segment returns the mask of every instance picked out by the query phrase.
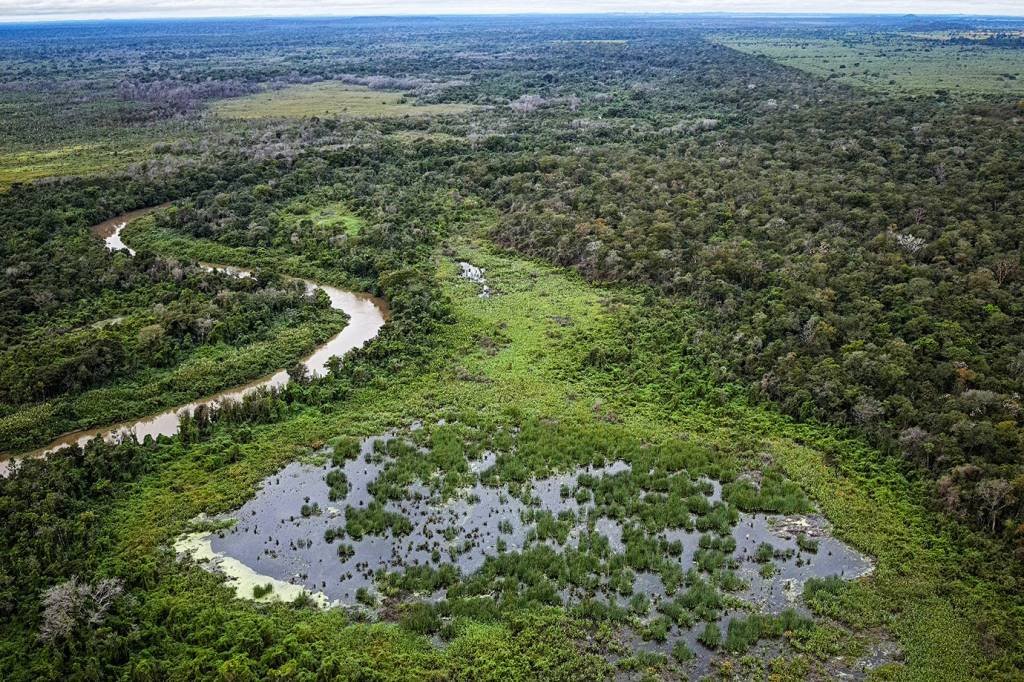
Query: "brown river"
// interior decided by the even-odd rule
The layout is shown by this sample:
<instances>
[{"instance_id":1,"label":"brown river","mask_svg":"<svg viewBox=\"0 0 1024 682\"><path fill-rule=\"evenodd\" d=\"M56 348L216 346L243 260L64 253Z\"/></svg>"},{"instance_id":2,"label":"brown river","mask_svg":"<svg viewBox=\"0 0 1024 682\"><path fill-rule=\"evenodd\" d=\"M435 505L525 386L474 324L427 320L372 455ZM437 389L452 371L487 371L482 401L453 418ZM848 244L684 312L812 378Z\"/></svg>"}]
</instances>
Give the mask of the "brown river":
<instances>
[{"instance_id":1,"label":"brown river","mask_svg":"<svg viewBox=\"0 0 1024 682\"><path fill-rule=\"evenodd\" d=\"M7 476L12 463L25 457L42 457L67 446L82 445L99 435L111 443L133 433L141 442L146 436L173 435L179 431L180 415L187 411L190 415L199 405L215 406L227 400L237 400L263 387L281 387L290 380L286 369L273 374L223 391L190 403L171 408L152 415L106 426L70 432L61 436L46 446L37 450L0 460L0 476ZM389 311L385 300L367 294L353 292L303 279L308 291L323 290L329 298L331 307L347 314L350 318L344 329L318 348L302 362L311 376L324 376L329 358L333 356L341 357L349 351L360 347L376 336L389 317ZM91 232L104 240L109 251L125 250L129 255L136 255L122 240L121 233L127 223L163 206L159 206L127 213L94 226ZM239 267L202 263L203 268L219 270L241 278L252 277L252 271Z\"/></svg>"}]
</instances>

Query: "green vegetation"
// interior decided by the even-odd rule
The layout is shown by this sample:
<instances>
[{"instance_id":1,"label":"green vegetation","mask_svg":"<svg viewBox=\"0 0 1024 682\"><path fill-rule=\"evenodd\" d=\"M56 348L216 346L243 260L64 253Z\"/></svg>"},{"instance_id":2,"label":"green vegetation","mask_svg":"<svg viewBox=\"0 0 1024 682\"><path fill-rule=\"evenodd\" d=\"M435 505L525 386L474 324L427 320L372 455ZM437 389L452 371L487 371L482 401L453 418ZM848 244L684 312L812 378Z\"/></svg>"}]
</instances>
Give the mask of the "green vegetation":
<instances>
[{"instance_id":1,"label":"green vegetation","mask_svg":"<svg viewBox=\"0 0 1024 682\"><path fill-rule=\"evenodd\" d=\"M695 654L685 642L680 641L675 644L672 649L672 658L678 663L683 664L688 662L694 658Z\"/></svg>"},{"instance_id":2,"label":"green vegetation","mask_svg":"<svg viewBox=\"0 0 1024 682\"><path fill-rule=\"evenodd\" d=\"M331 309L321 297L307 297L303 286L271 275L260 279L241 279L145 253L134 258L106 252L100 239L82 234L70 220L52 240L39 245L18 240L14 225L34 211L44 212L47 208L31 203L42 195L19 195L18 212L7 216L4 223L12 230L8 286L2 293L9 306L0 363L0 448L15 452L42 445L59 434L77 429L110 424L190 401L292 365L344 326L344 315ZM52 257L66 248L80 249L73 271ZM30 272L31 284L23 286Z\"/></svg>"},{"instance_id":3,"label":"green vegetation","mask_svg":"<svg viewBox=\"0 0 1024 682\"><path fill-rule=\"evenodd\" d=\"M744 618L733 618L729 623L726 636L722 645L727 650L736 653L741 653L763 638L798 637L802 634L806 635L813 627L813 623L809 619L800 617L794 610L787 610L776 616L769 616L754 614Z\"/></svg>"},{"instance_id":4,"label":"green vegetation","mask_svg":"<svg viewBox=\"0 0 1024 682\"><path fill-rule=\"evenodd\" d=\"M819 544L818 540L807 536L806 534L801 533L797 535L796 541L799 549L804 552L813 553L817 553Z\"/></svg>"},{"instance_id":5,"label":"green vegetation","mask_svg":"<svg viewBox=\"0 0 1024 682\"><path fill-rule=\"evenodd\" d=\"M836 38L782 38L763 32L757 35L728 36L720 39L723 44L741 51L769 58L783 65L846 84L874 90L915 94L933 94L939 91L972 95L1024 96L1024 53L1021 49L978 44L954 43L947 39L923 40L922 36L858 34Z\"/></svg>"},{"instance_id":6,"label":"green vegetation","mask_svg":"<svg viewBox=\"0 0 1024 682\"><path fill-rule=\"evenodd\" d=\"M473 107L460 104L416 104L415 99L398 92L378 90L336 82L323 82L313 84L292 86L279 90L220 101L213 105L213 112L222 117L242 119L281 117L301 118L315 116L383 117L426 116L464 113Z\"/></svg>"},{"instance_id":7,"label":"green vegetation","mask_svg":"<svg viewBox=\"0 0 1024 682\"><path fill-rule=\"evenodd\" d=\"M707 623L698 638L701 643L702 644L710 649L717 649L721 643L721 634L718 626L714 623Z\"/></svg>"},{"instance_id":8,"label":"green vegetation","mask_svg":"<svg viewBox=\"0 0 1024 682\"><path fill-rule=\"evenodd\" d=\"M269 583L265 585L258 585L253 587L253 598L258 600L269 595L273 593L273 585Z\"/></svg>"},{"instance_id":9,"label":"green vegetation","mask_svg":"<svg viewBox=\"0 0 1024 682\"><path fill-rule=\"evenodd\" d=\"M43 150L26 150L0 155L0 188L15 183L23 183L54 176L88 175L118 169L147 158L149 151L144 148L121 147L114 145L93 144L89 145L76 145Z\"/></svg>"},{"instance_id":10,"label":"green vegetation","mask_svg":"<svg viewBox=\"0 0 1024 682\"><path fill-rule=\"evenodd\" d=\"M350 507L346 508L346 532L354 539L358 539L368 534L381 535L388 531L397 536L407 535L411 529L411 524L407 518L398 513L385 511L379 502L374 502L367 509L361 510Z\"/></svg>"},{"instance_id":11,"label":"green vegetation","mask_svg":"<svg viewBox=\"0 0 1024 682\"><path fill-rule=\"evenodd\" d=\"M737 25L679 18L566 19L525 18L335 21L177 23L157 36L134 24L118 28L117 50L81 58L112 38L83 25L0 29L0 60L14 85L3 92L5 155L149 135L162 138L136 169L11 186L0 195L0 364L5 438L36 442L61 418L76 424L182 397L292 358L344 321L289 289L282 275L301 276L386 296L393 315L378 337L327 372L184 420L179 437L114 445L98 442L21 466L0 485L0 674L3 679L446 679L561 680L712 674L744 678L824 679L855 672L872 656L879 680L1016 679L1022 667L1020 394L1022 150L1018 98L997 90L908 97L892 91L856 89L721 46ZM464 574L448 562L460 529L441 532L430 562L384 570L356 566L368 582L345 608L316 608L316 589L285 603L259 577L239 594L203 562L179 561L168 548L184 531L232 532L215 514L236 510L287 463L314 461L339 509L296 495L284 515L324 525L304 543L327 543L332 567L351 561L361 537L405 546L418 519L390 507L420 493L439 506L472 502L472 485L506 487L527 511L500 524L480 569ZM810 579L800 597L815 617L765 612L742 598L747 584L794 560L770 541L738 557L736 521L753 513L824 514L839 538L872 557L867 577ZM123 235L139 255L108 254L87 227L130 209L172 201L175 205L132 224ZM338 469L354 464L364 437L395 431L366 457L381 470L366 505L335 515L358 482ZM554 514L532 499L532 481L583 470L553 490L559 501L593 508ZM828 28L869 38L912 20L833 19ZM202 272L190 263L202 260L259 268L252 282ZM817 28L745 28L781 40L823 40ZM815 537L798 536L799 561L828 559ZM462 276L462 261L481 268L489 289ZM622 535L597 532L598 521L614 523ZM459 114L419 116L428 105ZM586 473L618 462L615 474ZM663 584L659 600L644 585Z\"/></svg>"},{"instance_id":12,"label":"green vegetation","mask_svg":"<svg viewBox=\"0 0 1024 682\"><path fill-rule=\"evenodd\" d=\"M293 234L297 235L296 239L339 239L342 235L355 236L363 225L363 221L349 210L343 202L330 200L330 192L325 192L298 200L287 206L283 212L284 221L293 226Z\"/></svg>"}]
</instances>

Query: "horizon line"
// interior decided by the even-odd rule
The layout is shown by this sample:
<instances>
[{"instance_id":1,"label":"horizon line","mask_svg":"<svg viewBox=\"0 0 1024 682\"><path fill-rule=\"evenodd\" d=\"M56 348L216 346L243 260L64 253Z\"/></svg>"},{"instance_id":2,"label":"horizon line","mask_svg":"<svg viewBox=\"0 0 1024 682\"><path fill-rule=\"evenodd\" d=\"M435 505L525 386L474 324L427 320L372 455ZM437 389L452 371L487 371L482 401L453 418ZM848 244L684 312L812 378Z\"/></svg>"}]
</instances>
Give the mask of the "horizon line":
<instances>
[{"instance_id":1,"label":"horizon line","mask_svg":"<svg viewBox=\"0 0 1024 682\"><path fill-rule=\"evenodd\" d=\"M391 13L287 14L229 14L161 15L71 17L47 15L33 16L0 16L0 25L9 26L13 25L70 24L163 21L286 20L404 19L415 18L516 18L552 16L579 17L615 16L624 17L724 17L750 18L761 17L840 18L899 17L1024 20L1024 14L978 13L959 12L951 13L891 12L797 12L775 11L659 11L655 10L639 11L601 11L581 12L577 10L561 10L555 8L545 11L517 12L498 11L492 12L482 11L469 13L443 11L428 13L401 12Z\"/></svg>"}]
</instances>

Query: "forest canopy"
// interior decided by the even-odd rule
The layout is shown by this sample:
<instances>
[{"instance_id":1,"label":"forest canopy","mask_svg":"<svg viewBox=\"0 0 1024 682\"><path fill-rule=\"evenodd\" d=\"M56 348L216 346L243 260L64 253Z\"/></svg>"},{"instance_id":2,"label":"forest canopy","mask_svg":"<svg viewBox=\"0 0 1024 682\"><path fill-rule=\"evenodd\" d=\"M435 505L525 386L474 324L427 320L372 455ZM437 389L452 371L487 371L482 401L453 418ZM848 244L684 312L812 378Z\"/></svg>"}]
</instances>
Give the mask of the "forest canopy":
<instances>
[{"instance_id":1,"label":"forest canopy","mask_svg":"<svg viewBox=\"0 0 1024 682\"><path fill-rule=\"evenodd\" d=\"M0 452L14 457L66 433L140 418L282 371L288 380L235 401L185 412L175 434L92 443L20 462L0 484L0 677L7 679L358 679L373 672L381 679L573 679L773 675L785 680L869 674L885 679L1015 679L1024 665L1020 590L1024 550L1024 24L965 17L832 17L822 18L584 16L227 20L0 26ZM255 563L327 548L336 583L362 582L342 607L318 610L320 560L238 590L172 549L181 537L203 533L220 541L248 534L267 543ZM388 320L369 340L311 377L302 359L354 322L295 278L380 297ZM276 528L226 516L299 479L294 465L330 498L294 491ZM415 536L438 512L494 503L523 506L492 531L451 526ZM790 592L783 581L838 560L840 540L867 558L856 575L815 574ZM133 251L111 251L91 227L141 208L120 234ZM798 608L763 611L743 591L766 585ZM744 544L756 521L783 518L768 541ZM380 567L361 554L377 540L397 548ZM317 530L298 539L264 538L304 524ZM254 277L234 277L209 263L251 268ZM471 572L457 567L477 550L485 555ZM402 565L399 548L424 557Z\"/></svg>"}]
</instances>

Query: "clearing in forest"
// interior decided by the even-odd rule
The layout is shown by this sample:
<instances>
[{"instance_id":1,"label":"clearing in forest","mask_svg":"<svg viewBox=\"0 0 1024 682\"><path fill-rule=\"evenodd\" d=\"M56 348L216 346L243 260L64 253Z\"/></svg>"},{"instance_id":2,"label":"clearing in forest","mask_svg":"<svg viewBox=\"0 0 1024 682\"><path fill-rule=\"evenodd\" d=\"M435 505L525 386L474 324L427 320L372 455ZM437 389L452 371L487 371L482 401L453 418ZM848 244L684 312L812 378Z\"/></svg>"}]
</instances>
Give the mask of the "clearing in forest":
<instances>
[{"instance_id":1,"label":"clearing in forest","mask_svg":"<svg viewBox=\"0 0 1024 682\"><path fill-rule=\"evenodd\" d=\"M415 99L399 92L374 90L368 88L331 81L292 86L283 89L223 100L213 106L213 111L221 117L244 119L283 117L288 118L299 118L317 116L375 117L394 117L457 114L472 110L474 105L452 103L438 104L416 104Z\"/></svg>"},{"instance_id":2,"label":"clearing in forest","mask_svg":"<svg viewBox=\"0 0 1024 682\"><path fill-rule=\"evenodd\" d=\"M48 149L12 151L0 154L0 187L19 182L28 182L47 177L81 175L89 175L109 170L142 160L145 156L146 150L143 146L134 147L116 143L112 144L80 144Z\"/></svg>"}]
</instances>

